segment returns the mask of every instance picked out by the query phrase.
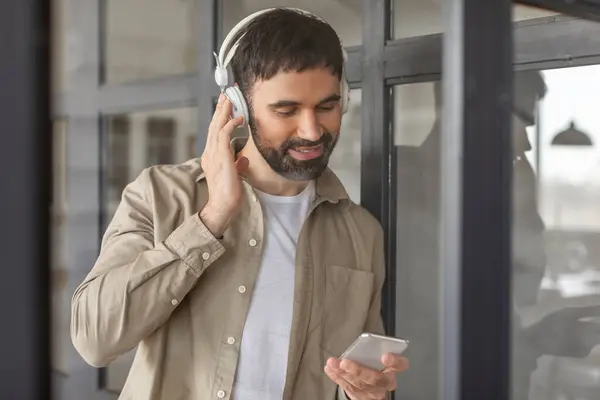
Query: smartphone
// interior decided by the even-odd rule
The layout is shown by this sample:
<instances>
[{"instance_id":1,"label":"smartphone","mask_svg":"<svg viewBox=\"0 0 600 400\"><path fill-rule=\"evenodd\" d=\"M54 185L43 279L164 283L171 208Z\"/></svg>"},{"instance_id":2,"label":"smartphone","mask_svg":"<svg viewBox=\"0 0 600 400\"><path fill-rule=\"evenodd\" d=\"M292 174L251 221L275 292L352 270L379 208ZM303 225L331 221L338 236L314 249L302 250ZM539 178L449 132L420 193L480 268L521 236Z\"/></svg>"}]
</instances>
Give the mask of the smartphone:
<instances>
[{"instance_id":1,"label":"smartphone","mask_svg":"<svg viewBox=\"0 0 600 400\"><path fill-rule=\"evenodd\" d=\"M340 360L345 359L351 360L371 369L380 371L385 368L381 360L382 356L387 353L392 353L400 356L407 348L409 344L409 341L393 337L380 335L369 333L363 333L356 339L340 357Z\"/></svg>"}]
</instances>

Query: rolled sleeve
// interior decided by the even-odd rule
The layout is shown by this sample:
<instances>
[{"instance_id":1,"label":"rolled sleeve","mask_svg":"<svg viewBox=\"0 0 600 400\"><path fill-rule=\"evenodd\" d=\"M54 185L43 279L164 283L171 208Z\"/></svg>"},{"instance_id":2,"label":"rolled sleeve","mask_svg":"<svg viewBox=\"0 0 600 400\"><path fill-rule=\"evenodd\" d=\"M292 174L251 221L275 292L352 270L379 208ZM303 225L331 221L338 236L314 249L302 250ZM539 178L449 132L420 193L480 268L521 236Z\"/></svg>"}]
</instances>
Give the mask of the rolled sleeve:
<instances>
[{"instance_id":1,"label":"rolled sleeve","mask_svg":"<svg viewBox=\"0 0 600 400\"><path fill-rule=\"evenodd\" d=\"M196 276L200 276L205 270L225 252L225 248L222 244L210 231L203 223L198 214L195 214L186 218L182 224L176 229L172 233L164 242L165 246L175 253L181 259L183 263L193 271Z\"/></svg>"}]
</instances>

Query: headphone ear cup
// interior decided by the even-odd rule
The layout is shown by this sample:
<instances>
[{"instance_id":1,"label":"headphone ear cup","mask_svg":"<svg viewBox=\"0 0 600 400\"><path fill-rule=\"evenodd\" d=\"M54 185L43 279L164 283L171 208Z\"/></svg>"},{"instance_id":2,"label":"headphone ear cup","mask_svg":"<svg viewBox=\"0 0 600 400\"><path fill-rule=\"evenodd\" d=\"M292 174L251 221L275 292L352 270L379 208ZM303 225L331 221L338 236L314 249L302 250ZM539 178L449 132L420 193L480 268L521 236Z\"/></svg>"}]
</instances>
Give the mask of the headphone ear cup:
<instances>
[{"instance_id":1,"label":"headphone ear cup","mask_svg":"<svg viewBox=\"0 0 600 400\"><path fill-rule=\"evenodd\" d=\"M225 94L232 103L233 111L233 117L235 118L241 116L245 119L244 120L242 126L243 127L247 126L249 119L249 114L247 105L242 93L240 89L236 86L232 86L225 89Z\"/></svg>"}]
</instances>

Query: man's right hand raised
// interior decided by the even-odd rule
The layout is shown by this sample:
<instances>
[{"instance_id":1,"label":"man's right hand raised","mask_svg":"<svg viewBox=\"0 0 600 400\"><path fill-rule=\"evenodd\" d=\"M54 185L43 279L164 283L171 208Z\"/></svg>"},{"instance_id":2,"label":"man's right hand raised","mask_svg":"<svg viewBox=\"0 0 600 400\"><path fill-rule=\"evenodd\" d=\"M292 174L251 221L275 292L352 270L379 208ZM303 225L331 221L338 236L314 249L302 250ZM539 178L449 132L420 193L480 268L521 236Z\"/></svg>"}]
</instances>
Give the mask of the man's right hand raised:
<instances>
[{"instance_id":1,"label":"man's right hand raised","mask_svg":"<svg viewBox=\"0 0 600 400\"><path fill-rule=\"evenodd\" d=\"M239 126L243 121L243 116L231 119L232 109L231 102L221 93L216 109L209 127L205 149L201 157L201 164L209 190L209 198L207 204L199 214L202 221L215 237L221 237L239 210L243 197L243 188L239 174L245 172L248 167L248 159L244 157L235 160L235 156L230 146L231 135L235 127Z\"/></svg>"}]
</instances>

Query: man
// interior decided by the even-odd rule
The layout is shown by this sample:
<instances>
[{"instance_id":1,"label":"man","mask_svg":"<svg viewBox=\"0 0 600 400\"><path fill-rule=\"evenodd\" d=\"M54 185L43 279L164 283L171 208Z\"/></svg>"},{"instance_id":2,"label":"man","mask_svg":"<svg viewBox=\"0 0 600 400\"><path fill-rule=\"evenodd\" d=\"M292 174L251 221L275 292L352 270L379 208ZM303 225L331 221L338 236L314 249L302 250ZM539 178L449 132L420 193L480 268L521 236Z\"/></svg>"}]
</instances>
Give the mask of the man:
<instances>
[{"instance_id":1,"label":"man","mask_svg":"<svg viewBox=\"0 0 600 400\"><path fill-rule=\"evenodd\" d=\"M406 265L398 284L399 299L398 304L399 335L420 338L412 343L406 354L411 360L411 370L400 377L397 397L418 400L438 399L443 389L437 384L438 380L423 380L423 376L437 377L442 355L439 338L441 330L439 248L441 171L440 166L442 123L441 112L438 116L429 135L420 147L403 146L398 148L399 171L398 192L406 194L399 197L398 213L405 233L397 251L399 265ZM531 149L522 120L526 120L528 125L534 120L536 103L544 84L535 72L520 72L515 74L514 91L515 114L512 133L514 167L513 172L513 222L512 239L518 238L513 250L514 285L513 296L515 305L524 307L535 304L545 267L544 251L542 245L543 225L537 211L535 176L524 154ZM531 356L529 347L521 346L514 358L518 360L513 369L512 393L522 392L529 389L529 374L535 367L536 357ZM436 112L442 110L441 83L435 82L433 86ZM521 341L524 337L520 322L516 320L513 339ZM521 400L527 397L514 397L514 400ZM512 308L514 317L517 309Z\"/></svg>"},{"instance_id":2,"label":"man","mask_svg":"<svg viewBox=\"0 0 600 400\"><path fill-rule=\"evenodd\" d=\"M329 25L316 18L294 10L277 9L258 16L242 31L231 67L248 106L250 135L246 141L229 142L233 129L243 123L240 117L232 118L232 103L222 95L211 123L201 161L195 159L181 165L149 167L124 190L122 201L104 236L101 251L95 266L73 295L71 339L81 355L89 364L102 367L138 344L138 351L120 398L125 399L181 400L218 398L255 399L384 399L395 386L395 374L407 368L407 360L392 354L383 355L384 371L373 371L338 357L362 331L383 333L380 305L384 271L382 228L368 212L352 202L327 164L340 134L343 55L337 35Z\"/></svg>"},{"instance_id":3,"label":"man","mask_svg":"<svg viewBox=\"0 0 600 400\"><path fill-rule=\"evenodd\" d=\"M534 126L537 122L536 108L538 103L547 95L547 86L540 71L524 71L515 74L515 89L513 123L513 232L512 239L513 261L513 286L514 306L513 321L512 400L529 400L532 374L536 370L539 358L544 355L558 357L581 358L587 357L592 349L600 343L600 330L594 322L586 321L585 318L598 315L600 306L565 307L549 313L544 313L543 318L527 325L522 322L519 313L523 308L538 305L538 296L542 281L546 271L547 259L544 242L545 225L538 211L537 186L535 174L525 154L532 149L527 134L527 127Z\"/></svg>"},{"instance_id":4,"label":"man","mask_svg":"<svg viewBox=\"0 0 600 400\"><path fill-rule=\"evenodd\" d=\"M600 330L591 322L581 321L582 317L598 316L598 307L586 307L562 309L549 314L532 324L526 326L521 320L519 311L536 305L547 264L544 243L545 227L537 208L537 185L534 171L526 157L531 148L526 129L536 123L536 106L546 96L547 89L542 74L538 71L515 72L512 125L513 162L512 219L512 266L513 270L512 301L512 329L511 400L529 400L531 373L536 370L538 359L543 355L574 357L586 357L594 345L600 343ZM426 141L420 147L398 146L398 192L405 194L399 197L398 220L402 221L402 233L397 250L398 264L408 266L402 270L402 279L398 280L397 316L399 336L417 337L405 354L411 359L411 369L399 379L396 397L401 399L426 400L439 398L441 389L437 383L441 354L439 338L441 320L439 290L440 280L439 260L440 186L441 118L437 118ZM434 85L435 109L441 110L441 86L437 81Z\"/></svg>"}]
</instances>

